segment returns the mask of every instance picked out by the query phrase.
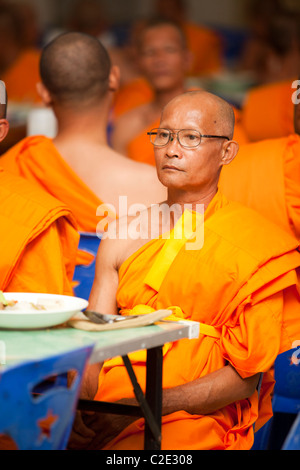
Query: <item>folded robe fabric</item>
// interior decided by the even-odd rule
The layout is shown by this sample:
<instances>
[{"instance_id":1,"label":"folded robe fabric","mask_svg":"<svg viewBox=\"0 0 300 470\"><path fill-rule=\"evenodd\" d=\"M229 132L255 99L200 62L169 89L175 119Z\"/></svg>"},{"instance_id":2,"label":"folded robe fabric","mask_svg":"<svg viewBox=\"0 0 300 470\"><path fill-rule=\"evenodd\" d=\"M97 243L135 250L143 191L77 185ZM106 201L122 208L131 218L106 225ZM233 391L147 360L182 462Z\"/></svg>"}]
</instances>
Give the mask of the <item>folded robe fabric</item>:
<instances>
[{"instance_id":1,"label":"folded robe fabric","mask_svg":"<svg viewBox=\"0 0 300 470\"><path fill-rule=\"evenodd\" d=\"M23 179L12 175L0 168L0 197L1 201L0 210L1 237L0 244L1 257L0 268L0 289L9 292L34 292L72 295L72 281L79 238L75 222L68 208L63 204Z\"/></svg>"},{"instance_id":2,"label":"folded robe fabric","mask_svg":"<svg viewBox=\"0 0 300 470\"><path fill-rule=\"evenodd\" d=\"M146 243L124 262L119 271L118 305L121 310L127 312L142 304L155 309L163 309L173 306L176 316L176 308L182 318L197 321L212 326L220 332L220 337L201 333L198 339L183 339L170 345L164 352L163 365L163 388L169 388L192 381L231 363L243 378L260 372L264 372L259 402L257 392L247 399L234 403L208 415L191 415L183 410L162 417L162 449L250 449L253 443L253 423L260 427L271 415L271 404L270 395L273 384L269 371L278 353L291 348L293 340L300 338L298 315L300 303L299 292L299 276L300 257L297 240L284 232L255 212L235 202L229 202L219 192L212 201L205 213L204 232L204 243L201 249L192 250L178 244L172 257L168 256L176 240L161 237ZM133 396L132 387L125 368L116 359L105 363L99 376L98 390L95 399L113 401ZM127 427L104 448L110 450L143 448L144 421L139 419ZM135 373L141 386L145 389L145 363L140 353L131 356Z\"/></svg>"},{"instance_id":3,"label":"folded robe fabric","mask_svg":"<svg viewBox=\"0 0 300 470\"><path fill-rule=\"evenodd\" d=\"M43 189L56 198L64 203L72 212L76 220L79 231L95 233L97 225L100 221L100 217L96 215L97 209L102 202L81 179L64 160L57 150L51 139L43 136L33 136L24 139L9 150L0 158L0 163L3 168L12 173L21 176L27 180L36 183Z\"/></svg>"},{"instance_id":4,"label":"folded robe fabric","mask_svg":"<svg viewBox=\"0 0 300 470\"><path fill-rule=\"evenodd\" d=\"M257 211L296 237L300 240L300 136L294 134L284 138L270 139L241 146L237 155L230 165L223 167L220 178L219 187L225 196L230 200L237 201Z\"/></svg>"}]
</instances>

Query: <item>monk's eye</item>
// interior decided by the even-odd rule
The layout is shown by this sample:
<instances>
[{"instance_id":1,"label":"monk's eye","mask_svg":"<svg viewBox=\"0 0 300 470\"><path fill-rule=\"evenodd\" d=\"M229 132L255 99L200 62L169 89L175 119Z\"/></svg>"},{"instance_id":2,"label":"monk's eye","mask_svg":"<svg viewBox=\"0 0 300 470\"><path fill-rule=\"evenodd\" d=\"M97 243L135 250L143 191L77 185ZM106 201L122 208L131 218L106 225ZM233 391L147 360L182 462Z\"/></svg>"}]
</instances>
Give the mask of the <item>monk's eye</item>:
<instances>
[{"instance_id":1,"label":"monk's eye","mask_svg":"<svg viewBox=\"0 0 300 470\"><path fill-rule=\"evenodd\" d=\"M167 131L161 131L157 133L157 137L163 139L167 139L169 135L169 132Z\"/></svg>"},{"instance_id":2,"label":"monk's eye","mask_svg":"<svg viewBox=\"0 0 300 470\"><path fill-rule=\"evenodd\" d=\"M185 136L188 140L192 141L197 140L198 137L196 135L192 134L188 134Z\"/></svg>"},{"instance_id":3,"label":"monk's eye","mask_svg":"<svg viewBox=\"0 0 300 470\"><path fill-rule=\"evenodd\" d=\"M185 131L180 134L180 141L181 141L183 145L190 146L196 146L200 143L201 137L199 133L191 131Z\"/></svg>"}]
</instances>

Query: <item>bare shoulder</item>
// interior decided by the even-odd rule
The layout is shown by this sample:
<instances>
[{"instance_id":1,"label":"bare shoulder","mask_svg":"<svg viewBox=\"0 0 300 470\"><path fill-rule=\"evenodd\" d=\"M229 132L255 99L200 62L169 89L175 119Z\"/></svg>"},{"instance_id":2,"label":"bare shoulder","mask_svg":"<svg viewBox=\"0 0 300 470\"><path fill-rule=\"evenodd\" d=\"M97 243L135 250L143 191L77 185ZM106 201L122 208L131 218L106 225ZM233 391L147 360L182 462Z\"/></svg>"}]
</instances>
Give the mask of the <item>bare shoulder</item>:
<instances>
[{"instance_id":1,"label":"bare shoulder","mask_svg":"<svg viewBox=\"0 0 300 470\"><path fill-rule=\"evenodd\" d=\"M127 215L120 218L110 224L107 231L103 236L102 245L102 250L105 251L105 257L110 260L110 264L114 269L118 271L123 262L142 246L151 239L151 233L149 229L149 208L146 208L131 215Z\"/></svg>"},{"instance_id":2,"label":"bare shoulder","mask_svg":"<svg viewBox=\"0 0 300 470\"><path fill-rule=\"evenodd\" d=\"M137 162L125 156L114 149L109 148L106 152L106 156L105 165L103 165L103 171L107 172L112 180L119 184L119 188L125 187L128 188L128 183L132 184L133 183L138 186L144 188L143 191L145 191L145 184L152 184L156 187L162 187L162 186L158 179L156 168L155 166L141 162Z\"/></svg>"}]
</instances>

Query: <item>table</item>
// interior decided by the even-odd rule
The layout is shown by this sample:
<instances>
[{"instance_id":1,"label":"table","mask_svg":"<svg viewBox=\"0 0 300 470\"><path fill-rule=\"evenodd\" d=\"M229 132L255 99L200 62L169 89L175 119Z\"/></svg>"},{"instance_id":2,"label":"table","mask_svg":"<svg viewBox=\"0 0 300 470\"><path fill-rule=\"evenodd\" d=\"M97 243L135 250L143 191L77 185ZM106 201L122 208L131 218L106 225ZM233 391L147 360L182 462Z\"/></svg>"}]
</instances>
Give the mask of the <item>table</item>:
<instances>
[{"instance_id":1,"label":"table","mask_svg":"<svg viewBox=\"0 0 300 470\"><path fill-rule=\"evenodd\" d=\"M93 350L89 363L97 363L118 356L122 357L133 385L134 390L139 406L123 405L101 402L79 400L78 407L80 409L131 415L145 417L145 439L144 450L159 450L161 441L162 375L163 362L162 357L162 348L165 343L172 342L185 338L193 339L199 337L199 323L188 321L162 321L157 324L149 326L97 332L88 332L62 326L41 330L19 331L0 330L0 371L11 366L30 360L38 360L54 354L67 352L73 349L93 344ZM144 395L137 382L127 354L142 349L147 349L146 391Z\"/></svg>"}]
</instances>

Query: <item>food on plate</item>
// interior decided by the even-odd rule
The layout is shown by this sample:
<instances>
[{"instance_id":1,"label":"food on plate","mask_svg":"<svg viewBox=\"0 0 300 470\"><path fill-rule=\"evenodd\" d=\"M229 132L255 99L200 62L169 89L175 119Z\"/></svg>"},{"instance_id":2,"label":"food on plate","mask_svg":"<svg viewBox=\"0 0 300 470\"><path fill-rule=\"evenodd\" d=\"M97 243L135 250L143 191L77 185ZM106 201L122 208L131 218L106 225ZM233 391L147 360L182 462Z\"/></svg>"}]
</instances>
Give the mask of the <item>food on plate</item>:
<instances>
[{"instance_id":1,"label":"food on plate","mask_svg":"<svg viewBox=\"0 0 300 470\"><path fill-rule=\"evenodd\" d=\"M31 302L23 300L19 300L9 299L6 298L2 291L0 291L0 311L39 311L54 310L62 308L62 302L56 301L49 299L38 300L35 302Z\"/></svg>"}]
</instances>

